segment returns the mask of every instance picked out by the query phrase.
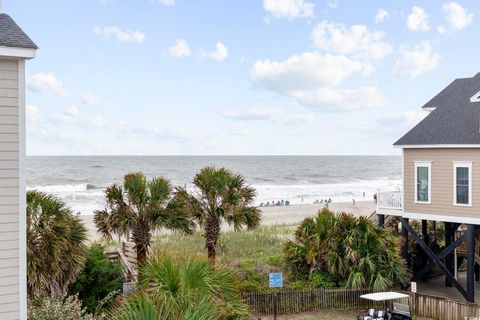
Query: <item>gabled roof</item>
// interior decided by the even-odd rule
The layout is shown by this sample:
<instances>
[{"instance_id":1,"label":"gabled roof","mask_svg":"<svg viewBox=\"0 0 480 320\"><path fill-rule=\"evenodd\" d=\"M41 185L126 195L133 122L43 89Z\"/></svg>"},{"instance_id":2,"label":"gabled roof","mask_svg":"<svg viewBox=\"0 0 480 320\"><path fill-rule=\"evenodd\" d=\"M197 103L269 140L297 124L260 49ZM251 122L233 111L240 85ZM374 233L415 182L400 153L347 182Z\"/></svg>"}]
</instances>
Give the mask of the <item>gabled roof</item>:
<instances>
[{"instance_id":1,"label":"gabled roof","mask_svg":"<svg viewBox=\"0 0 480 320\"><path fill-rule=\"evenodd\" d=\"M430 110L434 109L430 114L394 144L398 146L415 145L448 145L465 145L480 144L480 102L473 102L469 99L480 91L480 73L471 78L464 78L455 80L421 108Z\"/></svg>"},{"instance_id":2,"label":"gabled roof","mask_svg":"<svg viewBox=\"0 0 480 320\"><path fill-rule=\"evenodd\" d=\"M32 49L38 49L37 45L32 41L14 21L10 16L4 13L0 13L0 46L7 47L21 48Z\"/></svg>"}]
</instances>

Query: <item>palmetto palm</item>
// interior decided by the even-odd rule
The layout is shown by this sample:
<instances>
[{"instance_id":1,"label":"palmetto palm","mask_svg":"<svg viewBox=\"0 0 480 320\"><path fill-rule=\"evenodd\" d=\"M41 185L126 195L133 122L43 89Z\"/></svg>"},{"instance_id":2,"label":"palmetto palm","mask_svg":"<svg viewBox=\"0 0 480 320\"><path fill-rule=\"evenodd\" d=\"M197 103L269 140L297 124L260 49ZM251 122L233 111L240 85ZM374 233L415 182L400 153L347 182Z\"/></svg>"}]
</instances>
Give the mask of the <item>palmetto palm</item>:
<instances>
[{"instance_id":1,"label":"palmetto palm","mask_svg":"<svg viewBox=\"0 0 480 320\"><path fill-rule=\"evenodd\" d=\"M356 288L368 286L378 290L384 290L390 286L396 281L406 282L408 276L405 264L399 254L399 240L389 230L374 225L372 221L365 217L358 218L346 213L336 214L324 209L315 217L305 219L296 231L294 240L286 243L284 251L287 258L294 270L303 275L309 275L319 272L335 275L340 279L346 279L345 286Z\"/></svg>"},{"instance_id":2,"label":"palmetto palm","mask_svg":"<svg viewBox=\"0 0 480 320\"><path fill-rule=\"evenodd\" d=\"M192 221L185 210L178 210L177 203L171 200L172 188L170 182L166 179L161 177L147 180L143 173L130 173L124 176L123 185L113 184L105 189L106 205L104 209L95 211L94 221L98 230L104 237L111 238L113 234L120 235L130 235L137 252L137 258L140 263L145 260L150 246L153 231L162 228L186 232L190 232L194 226Z\"/></svg>"},{"instance_id":3,"label":"palmetto palm","mask_svg":"<svg viewBox=\"0 0 480 320\"><path fill-rule=\"evenodd\" d=\"M87 238L86 229L82 223L62 201L50 195L36 191L27 191L27 283L29 296L39 296L60 297L65 294L69 285L74 282L83 267L84 261L84 244Z\"/></svg>"},{"instance_id":4,"label":"palmetto palm","mask_svg":"<svg viewBox=\"0 0 480 320\"><path fill-rule=\"evenodd\" d=\"M260 224L261 218L260 211L252 205L256 194L254 189L247 185L242 176L224 168L205 167L196 175L193 181L195 189L191 194L185 188L177 188L175 197L177 202L182 204L183 207L197 220L199 225L203 227L206 247L210 260L214 262L216 257L216 247L220 234L222 221L232 225L235 231L241 230L244 226L250 229L256 228Z\"/></svg>"},{"instance_id":5,"label":"palmetto palm","mask_svg":"<svg viewBox=\"0 0 480 320\"><path fill-rule=\"evenodd\" d=\"M195 257L183 258L164 255L157 255L148 259L140 270L139 277L139 289L137 293L130 297L112 314L112 318L122 320L146 319L157 320L195 320L248 319L248 308L243 304L239 293L237 280L234 274L228 269L222 266L213 267L208 260Z\"/></svg>"}]
</instances>

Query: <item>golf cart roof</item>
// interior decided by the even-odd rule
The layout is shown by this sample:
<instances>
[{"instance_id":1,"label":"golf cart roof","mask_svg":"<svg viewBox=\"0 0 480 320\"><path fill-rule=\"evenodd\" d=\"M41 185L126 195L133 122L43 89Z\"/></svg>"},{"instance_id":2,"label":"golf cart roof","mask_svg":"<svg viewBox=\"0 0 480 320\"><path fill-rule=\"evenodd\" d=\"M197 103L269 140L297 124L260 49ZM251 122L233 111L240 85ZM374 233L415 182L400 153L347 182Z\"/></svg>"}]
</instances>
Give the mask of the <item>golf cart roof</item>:
<instances>
[{"instance_id":1,"label":"golf cart roof","mask_svg":"<svg viewBox=\"0 0 480 320\"><path fill-rule=\"evenodd\" d=\"M410 295L406 294L395 292L380 292L376 293L373 293L361 295L360 297L368 300L377 301L382 301L398 299L404 298L408 298L409 296Z\"/></svg>"}]
</instances>

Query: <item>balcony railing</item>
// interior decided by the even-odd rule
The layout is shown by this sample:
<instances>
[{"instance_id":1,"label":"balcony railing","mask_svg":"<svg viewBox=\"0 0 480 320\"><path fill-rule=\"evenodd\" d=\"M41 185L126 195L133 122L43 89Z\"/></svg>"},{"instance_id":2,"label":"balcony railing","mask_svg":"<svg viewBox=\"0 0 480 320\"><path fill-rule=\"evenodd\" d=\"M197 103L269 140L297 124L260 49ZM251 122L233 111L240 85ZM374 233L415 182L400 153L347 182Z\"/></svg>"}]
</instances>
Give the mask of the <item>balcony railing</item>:
<instances>
[{"instance_id":1,"label":"balcony railing","mask_svg":"<svg viewBox=\"0 0 480 320\"><path fill-rule=\"evenodd\" d=\"M402 193L399 189L395 191L379 191L377 194L377 209L402 210Z\"/></svg>"}]
</instances>

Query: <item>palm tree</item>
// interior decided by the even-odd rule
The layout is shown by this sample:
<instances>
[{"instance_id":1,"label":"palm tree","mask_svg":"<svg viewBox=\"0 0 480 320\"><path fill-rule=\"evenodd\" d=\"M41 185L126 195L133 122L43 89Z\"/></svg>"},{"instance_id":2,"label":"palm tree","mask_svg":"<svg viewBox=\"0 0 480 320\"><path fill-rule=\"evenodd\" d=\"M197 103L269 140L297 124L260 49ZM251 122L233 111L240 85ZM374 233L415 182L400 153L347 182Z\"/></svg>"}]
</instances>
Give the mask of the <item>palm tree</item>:
<instances>
[{"instance_id":1,"label":"palm tree","mask_svg":"<svg viewBox=\"0 0 480 320\"><path fill-rule=\"evenodd\" d=\"M213 267L208 260L196 257L180 258L162 254L158 254L147 260L140 270L139 275L138 292L128 298L118 309L113 311L112 318L122 320L150 319L155 320L197 320L248 319L248 311L239 294L238 280L230 269L222 266Z\"/></svg>"},{"instance_id":2,"label":"palm tree","mask_svg":"<svg viewBox=\"0 0 480 320\"><path fill-rule=\"evenodd\" d=\"M37 296L60 297L66 294L68 286L73 283L83 267L84 261L84 245L87 238L87 231L79 218L72 214L71 210L60 200L50 195L37 191L27 191L27 284L29 297Z\"/></svg>"},{"instance_id":3,"label":"palm tree","mask_svg":"<svg viewBox=\"0 0 480 320\"><path fill-rule=\"evenodd\" d=\"M232 225L235 231L241 230L245 226L249 229L255 228L260 225L261 217L261 213L253 204L256 193L254 189L247 185L242 176L224 168L205 167L196 175L193 181L196 190L189 194L185 188L177 188L176 193L176 201L192 215L203 229L205 238L205 245L208 253L208 257L214 264L216 256L216 246L220 234L222 221Z\"/></svg>"},{"instance_id":4,"label":"palm tree","mask_svg":"<svg viewBox=\"0 0 480 320\"><path fill-rule=\"evenodd\" d=\"M150 246L153 232L158 229L163 228L190 233L195 226L185 210L179 210L177 202L171 201L172 188L169 180L162 177L152 179L148 181L143 173L137 173L130 173L124 176L123 185L113 184L105 189L106 205L104 209L95 211L94 221L99 232L106 238L112 238L112 234L121 235L130 235L137 251L137 258L140 263L145 260Z\"/></svg>"}]
</instances>

